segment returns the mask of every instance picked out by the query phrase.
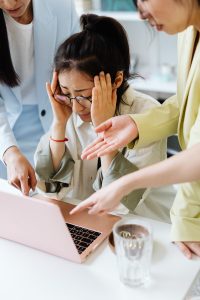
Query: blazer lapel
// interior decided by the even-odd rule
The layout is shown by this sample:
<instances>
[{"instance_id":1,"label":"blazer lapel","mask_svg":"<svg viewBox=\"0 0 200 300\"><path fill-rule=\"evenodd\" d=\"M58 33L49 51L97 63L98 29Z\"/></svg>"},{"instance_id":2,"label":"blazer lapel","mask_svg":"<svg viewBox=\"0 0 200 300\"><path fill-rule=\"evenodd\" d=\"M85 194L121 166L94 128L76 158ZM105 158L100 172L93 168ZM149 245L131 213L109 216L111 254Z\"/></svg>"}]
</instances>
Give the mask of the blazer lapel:
<instances>
[{"instance_id":1,"label":"blazer lapel","mask_svg":"<svg viewBox=\"0 0 200 300\"><path fill-rule=\"evenodd\" d=\"M179 68L178 91L178 96L180 103L180 113L178 130L179 134L179 139L182 149L186 148L188 138L191 126L191 116L190 111L194 105L188 102L195 99L189 99L189 94L195 73L200 64L200 40L198 43L194 54L194 46L197 32L192 26L185 40L181 50L184 52L182 53L179 52L180 61L179 64L181 64Z\"/></svg>"},{"instance_id":2,"label":"blazer lapel","mask_svg":"<svg viewBox=\"0 0 200 300\"><path fill-rule=\"evenodd\" d=\"M56 39L57 25L57 17L53 16L51 12L46 4L46 1L33 1L34 21L34 44L35 54L34 52L35 58L35 76L37 97L40 104L44 99L46 95L45 86L46 81L50 80L53 65L53 61L55 50Z\"/></svg>"},{"instance_id":3,"label":"blazer lapel","mask_svg":"<svg viewBox=\"0 0 200 300\"><path fill-rule=\"evenodd\" d=\"M193 57L192 57L194 49L194 45L196 37L197 31L193 28L191 28L191 32L188 36L186 41L184 45L185 49L181 49L179 50L184 52L183 53L179 53L180 59L179 75L178 84L180 83L181 86L178 86L178 90L179 96L182 102L181 104L180 117L183 122L182 117L182 116L185 112L185 108L187 103L188 95L190 89L191 83L195 73L197 65L199 65L200 61L200 42L197 44L195 52Z\"/></svg>"},{"instance_id":4,"label":"blazer lapel","mask_svg":"<svg viewBox=\"0 0 200 300\"><path fill-rule=\"evenodd\" d=\"M17 87L12 88L12 91L18 101L21 102L21 91L20 86L15 86Z\"/></svg>"}]
</instances>

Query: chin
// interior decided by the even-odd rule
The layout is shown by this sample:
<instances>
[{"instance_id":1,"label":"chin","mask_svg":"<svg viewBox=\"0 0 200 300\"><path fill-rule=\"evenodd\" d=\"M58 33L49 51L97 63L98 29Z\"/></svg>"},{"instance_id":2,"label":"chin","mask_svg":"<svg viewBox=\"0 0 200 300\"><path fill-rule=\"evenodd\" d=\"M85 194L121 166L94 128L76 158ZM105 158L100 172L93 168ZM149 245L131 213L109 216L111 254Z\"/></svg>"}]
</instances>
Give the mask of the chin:
<instances>
[{"instance_id":1,"label":"chin","mask_svg":"<svg viewBox=\"0 0 200 300\"><path fill-rule=\"evenodd\" d=\"M185 27L179 28L173 28L167 27L162 27L164 28L162 30L166 33L171 35L178 34L180 32L184 31L186 28Z\"/></svg>"},{"instance_id":2,"label":"chin","mask_svg":"<svg viewBox=\"0 0 200 300\"><path fill-rule=\"evenodd\" d=\"M79 115L79 117L80 117L82 121L87 122L91 122L91 117L90 112L89 114L83 115Z\"/></svg>"}]
</instances>

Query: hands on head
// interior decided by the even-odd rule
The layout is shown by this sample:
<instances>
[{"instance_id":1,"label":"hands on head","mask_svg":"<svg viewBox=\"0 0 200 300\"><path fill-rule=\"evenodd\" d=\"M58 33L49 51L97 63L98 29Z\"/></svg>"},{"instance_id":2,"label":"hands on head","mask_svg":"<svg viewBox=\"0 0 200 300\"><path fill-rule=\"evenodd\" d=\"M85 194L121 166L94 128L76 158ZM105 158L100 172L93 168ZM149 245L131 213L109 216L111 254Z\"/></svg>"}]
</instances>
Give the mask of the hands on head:
<instances>
[{"instance_id":1,"label":"hands on head","mask_svg":"<svg viewBox=\"0 0 200 300\"><path fill-rule=\"evenodd\" d=\"M95 76L94 79L94 87L92 91L92 97L91 114L91 118L92 122L95 127L99 125L103 122L114 116L116 110L117 96L117 88L115 84L115 82L112 86L111 78L110 74L104 74L104 72L100 72L99 76ZM123 75L121 75L122 77L123 79Z\"/></svg>"},{"instance_id":2,"label":"hands on head","mask_svg":"<svg viewBox=\"0 0 200 300\"><path fill-rule=\"evenodd\" d=\"M59 100L62 96L63 95L59 95L61 91L60 90L58 82L58 76L57 72L53 71L53 76L51 84L47 82L46 84L46 88L50 103L52 108L54 121L53 122L57 124L63 124L63 126L65 126L67 121L69 118L72 112L72 111L71 107L63 104L61 100Z\"/></svg>"}]
</instances>

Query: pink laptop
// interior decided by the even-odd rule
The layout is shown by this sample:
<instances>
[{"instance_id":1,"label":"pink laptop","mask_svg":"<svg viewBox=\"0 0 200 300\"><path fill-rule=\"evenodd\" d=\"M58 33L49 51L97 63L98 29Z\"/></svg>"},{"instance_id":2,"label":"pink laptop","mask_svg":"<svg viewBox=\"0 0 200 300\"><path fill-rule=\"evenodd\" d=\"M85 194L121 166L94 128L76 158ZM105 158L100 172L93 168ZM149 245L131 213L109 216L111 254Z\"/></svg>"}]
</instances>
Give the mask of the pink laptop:
<instances>
[{"instance_id":1,"label":"pink laptop","mask_svg":"<svg viewBox=\"0 0 200 300\"><path fill-rule=\"evenodd\" d=\"M89 216L86 210L76 215L69 215L69 212L74 206L61 201L47 199L45 198L40 199L23 196L18 196L0 191L0 237L15 241L28 246L53 254L78 263L83 262L86 258L110 233L115 222L119 220L119 217L111 215L101 216Z\"/></svg>"}]
</instances>

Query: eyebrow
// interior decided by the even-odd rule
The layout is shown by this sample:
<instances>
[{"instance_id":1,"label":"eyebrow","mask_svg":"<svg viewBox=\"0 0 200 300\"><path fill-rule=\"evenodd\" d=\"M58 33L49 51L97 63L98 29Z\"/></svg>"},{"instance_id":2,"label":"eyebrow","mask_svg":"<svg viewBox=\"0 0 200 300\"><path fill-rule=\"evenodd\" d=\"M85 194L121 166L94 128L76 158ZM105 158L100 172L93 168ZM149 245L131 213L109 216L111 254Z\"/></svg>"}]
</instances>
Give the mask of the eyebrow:
<instances>
[{"instance_id":1,"label":"eyebrow","mask_svg":"<svg viewBox=\"0 0 200 300\"><path fill-rule=\"evenodd\" d=\"M93 88L94 87L89 87L91 88L81 89L80 89L75 90L77 89L73 90L76 92L80 92L89 90ZM69 88L60 84L60 88L61 87L65 89L67 89Z\"/></svg>"}]
</instances>

